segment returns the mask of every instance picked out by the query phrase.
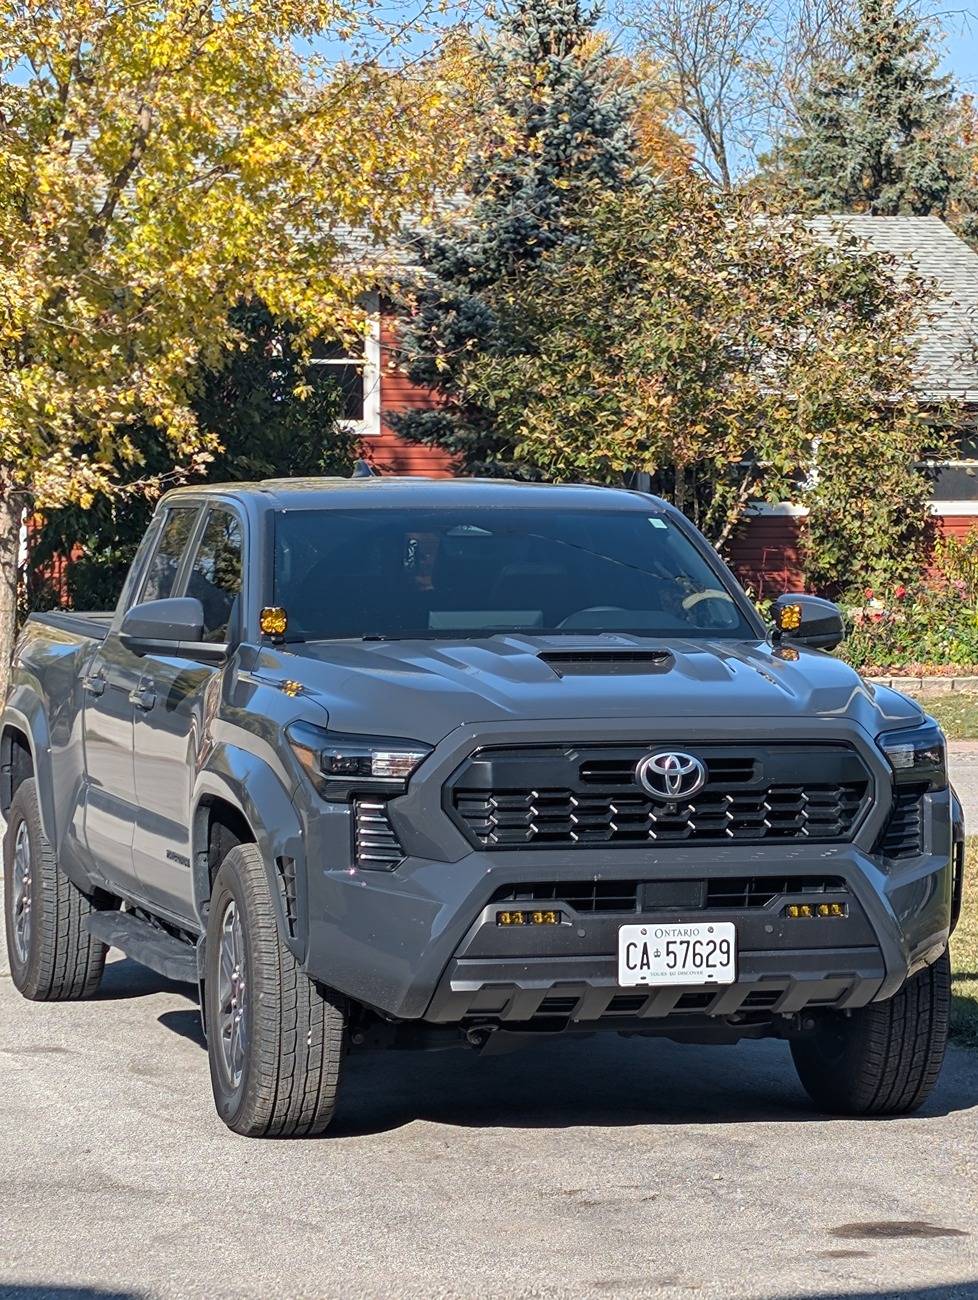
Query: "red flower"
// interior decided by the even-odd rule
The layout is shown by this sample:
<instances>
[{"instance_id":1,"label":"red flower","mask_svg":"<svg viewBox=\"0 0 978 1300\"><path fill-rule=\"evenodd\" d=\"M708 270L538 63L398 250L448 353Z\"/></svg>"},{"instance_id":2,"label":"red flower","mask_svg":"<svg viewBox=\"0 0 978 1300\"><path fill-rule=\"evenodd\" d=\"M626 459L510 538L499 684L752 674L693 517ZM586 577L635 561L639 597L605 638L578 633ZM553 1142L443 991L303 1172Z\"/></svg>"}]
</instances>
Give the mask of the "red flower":
<instances>
[{"instance_id":1,"label":"red flower","mask_svg":"<svg viewBox=\"0 0 978 1300\"><path fill-rule=\"evenodd\" d=\"M905 586L899 583L894 590L894 596L899 600L903 600L907 594L907 590Z\"/></svg>"},{"instance_id":2,"label":"red flower","mask_svg":"<svg viewBox=\"0 0 978 1300\"><path fill-rule=\"evenodd\" d=\"M864 598L867 600L872 600L874 597L874 592L872 588L867 588L864 592Z\"/></svg>"}]
</instances>

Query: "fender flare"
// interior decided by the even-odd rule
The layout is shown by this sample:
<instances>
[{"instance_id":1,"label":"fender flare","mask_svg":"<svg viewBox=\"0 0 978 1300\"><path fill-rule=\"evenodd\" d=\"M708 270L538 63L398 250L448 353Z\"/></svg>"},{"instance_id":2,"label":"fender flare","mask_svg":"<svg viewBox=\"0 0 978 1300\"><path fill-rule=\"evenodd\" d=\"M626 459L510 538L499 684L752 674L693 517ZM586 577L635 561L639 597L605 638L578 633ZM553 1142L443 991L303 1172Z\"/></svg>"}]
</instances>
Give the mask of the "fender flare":
<instances>
[{"instance_id":1,"label":"fender flare","mask_svg":"<svg viewBox=\"0 0 978 1300\"><path fill-rule=\"evenodd\" d=\"M211 880L207 838L207 804L213 799L232 806L246 822L262 855L280 933L285 944L301 964L304 960L308 934L305 844L301 823L293 803L292 794L266 762L245 750L227 743L216 746L209 756L208 766L199 773L193 802L191 859L195 905L204 933L211 889Z\"/></svg>"},{"instance_id":2,"label":"fender flare","mask_svg":"<svg viewBox=\"0 0 978 1300\"><path fill-rule=\"evenodd\" d=\"M38 797L42 829L46 839L54 846L58 843L57 835L58 831L54 800L53 778L49 729L43 702L36 693L21 685L15 687L8 699L0 726L0 735L5 736L9 727L25 735L30 750ZM4 739L2 756L4 785L3 794L5 806L12 795L10 784L10 773L6 769L10 756Z\"/></svg>"}]
</instances>

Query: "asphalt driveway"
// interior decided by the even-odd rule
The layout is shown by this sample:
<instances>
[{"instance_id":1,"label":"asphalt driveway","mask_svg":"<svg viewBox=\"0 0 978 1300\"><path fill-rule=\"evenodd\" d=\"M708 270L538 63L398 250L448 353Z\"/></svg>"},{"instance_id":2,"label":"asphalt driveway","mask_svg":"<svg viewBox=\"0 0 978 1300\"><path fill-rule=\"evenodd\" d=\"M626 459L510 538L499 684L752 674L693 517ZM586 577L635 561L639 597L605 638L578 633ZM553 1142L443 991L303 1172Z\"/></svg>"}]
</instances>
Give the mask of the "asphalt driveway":
<instances>
[{"instance_id":1,"label":"asphalt driveway","mask_svg":"<svg viewBox=\"0 0 978 1300\"><path fill-rule=\"evenodd\" d=\"M196 1009L184 991L121 959L110 963L100 1000L85 1004L33 1005L19 999L0 960L0 1300L16 1297L365 1297L825 1296L978 1297L978 1055L953 1050L937 1093L919 1118L869 1123L830 1120L813 1113L795 1080L784 1045L764 1042L719 1050L613 1037L549 1043L536 1050L482 1059L467 1052L365 1056L350 1060L343 1108L329 1138L303 1143L250 1142L227 1133L213 1113Z\"/></svg>"}]
</instances>

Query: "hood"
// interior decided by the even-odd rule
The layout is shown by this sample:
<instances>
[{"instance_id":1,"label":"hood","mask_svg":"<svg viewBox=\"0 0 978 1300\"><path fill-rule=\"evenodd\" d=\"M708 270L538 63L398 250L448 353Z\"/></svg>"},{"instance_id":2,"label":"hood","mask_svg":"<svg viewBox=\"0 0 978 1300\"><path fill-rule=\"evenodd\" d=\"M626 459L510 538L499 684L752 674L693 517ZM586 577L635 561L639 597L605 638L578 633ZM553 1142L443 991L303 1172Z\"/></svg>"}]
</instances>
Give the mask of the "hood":
<instances>
[{"instance_id":1,"label":"hood","mask_svg":"<svg viewBox=\"0 0 978 1300\"><path fill-rule=\"evenodd\" d=\"M774 732L780 720L843 717L861 724L869 733L921 718L919 707L894 691L877 691L841 660L820 652L777 648L765 642L658 640L619 634L586 637L505 635L477 640L407 640L309 643L262 653L261 675L273 671L295 680L327 710L332 730L415 739L435 744L460 725L485 722L603 719L771 719Z\"/></svg>"}]
</instances>

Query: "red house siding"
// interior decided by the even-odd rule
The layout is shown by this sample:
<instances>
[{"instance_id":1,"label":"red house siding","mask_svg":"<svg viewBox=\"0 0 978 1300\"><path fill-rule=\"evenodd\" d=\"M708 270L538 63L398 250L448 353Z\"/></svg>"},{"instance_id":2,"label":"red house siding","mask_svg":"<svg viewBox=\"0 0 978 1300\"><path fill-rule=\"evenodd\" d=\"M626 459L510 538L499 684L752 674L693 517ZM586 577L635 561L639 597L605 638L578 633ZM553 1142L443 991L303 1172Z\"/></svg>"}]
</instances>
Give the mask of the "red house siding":
<instances>
[{"instance_id":1,"label":"red house siding","mask_svg":"<svg viewBox=\"0 0 978 1300\"><path fill-rule=\"evenodd\" d=\"M363 456L382 473L439 477L451 477L453 473L453 458L443 450L407 442L394 433L385 420L387 413L430 408L437 404L432 393L411 383L395 363L394 356L395 335L393 322L386 315L381 318L380 335L380 391L381 433L365 439L363 446Z\"/></svg>"},{"instance_id":2,"label":"red house siding","mask_svg":"<svg viewBox=\"0 0 978 1300\"><path fill-rule=\"evenodd\" d=\"M805 583L801 560L801 531L804 521L796 516L781 514L764 514L749 518L729 545L727 558L739 581L751 589L755 596L772 598L785 592L804 590Z\"/></svg>"}]
</instances>

